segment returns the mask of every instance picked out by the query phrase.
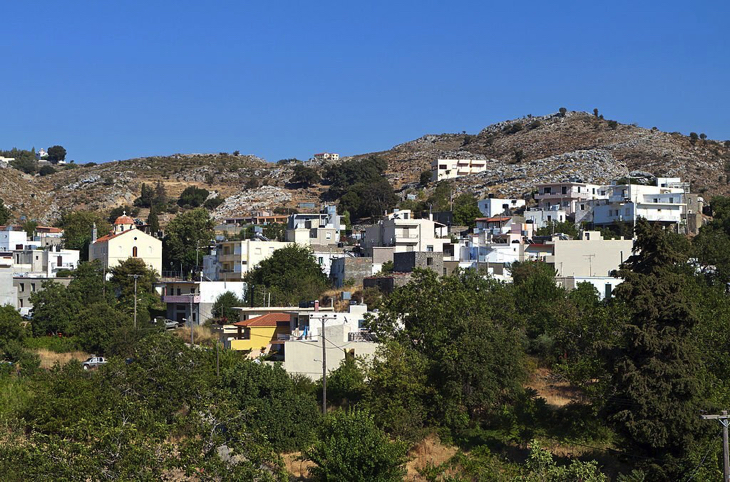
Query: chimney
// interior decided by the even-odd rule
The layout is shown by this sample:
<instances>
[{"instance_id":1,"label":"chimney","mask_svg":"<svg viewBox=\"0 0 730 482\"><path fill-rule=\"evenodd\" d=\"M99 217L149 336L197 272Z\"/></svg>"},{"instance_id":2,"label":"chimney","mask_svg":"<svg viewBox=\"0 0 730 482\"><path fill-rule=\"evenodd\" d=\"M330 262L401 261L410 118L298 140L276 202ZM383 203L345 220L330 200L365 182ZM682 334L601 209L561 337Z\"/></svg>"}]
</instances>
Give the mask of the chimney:
<instances>
[{"instance_id":1,"label":"chimney","mask_svg":"<svg viewBox=\"0 0 730 482\"><path fill-rule=\"evenodd\" d=\"M94 243L96 242L97 238L97 227L95 223L93 223L92 232L92 238L91 242Z\"/></svg>"}]
</instances>

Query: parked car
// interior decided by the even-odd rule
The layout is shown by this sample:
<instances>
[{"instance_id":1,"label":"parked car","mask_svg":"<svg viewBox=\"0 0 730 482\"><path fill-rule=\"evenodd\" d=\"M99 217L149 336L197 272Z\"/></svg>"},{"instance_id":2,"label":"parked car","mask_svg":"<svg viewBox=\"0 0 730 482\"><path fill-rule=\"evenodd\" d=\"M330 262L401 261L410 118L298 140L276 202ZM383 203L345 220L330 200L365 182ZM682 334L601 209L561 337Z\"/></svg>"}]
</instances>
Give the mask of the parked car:
<instances>
[{"instance_id":1,"label":"parked car","mask_svg":"<svg viewBox=\"0 0 730 482\"><path fill-rule=\"evenodd\" d=\"M174 329L179 327L179 323L173 320L167 319L164 320L165 328L168 329Z\"/></svg>"},{"instance_id":2,"label":"parked car","mask_svg":"<svg viewBox=\"0 0 730 482\"><path fill-rule=\"evenodd\" d=\"M104 357L95 356L91 356L85 361L82 364L84 370L88 370L92 368L96 368L108 362Z\"/></svg>"}]
</instances>

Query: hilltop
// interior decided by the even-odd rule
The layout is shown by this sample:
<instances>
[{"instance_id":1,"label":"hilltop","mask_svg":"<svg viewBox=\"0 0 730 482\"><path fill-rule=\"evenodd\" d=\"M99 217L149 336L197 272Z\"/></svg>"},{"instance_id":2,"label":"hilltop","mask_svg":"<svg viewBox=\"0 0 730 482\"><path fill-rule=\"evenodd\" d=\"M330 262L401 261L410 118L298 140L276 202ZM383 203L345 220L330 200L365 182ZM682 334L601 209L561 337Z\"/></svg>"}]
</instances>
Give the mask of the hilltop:
<instances>
[{"instance_id":1,"label":"hilltop","mask_svg":"<svg viewBox=\"0 0 730 482\"><path fill-rule=\"evenodd\" d=\"M437 158L467 158L487 160L488 171L454 180L456 191L471 191L480 197L488 194L521 195L531 191L536 183L579 178L586 182L605 183L639 170L656 176L679 177L692 183L693 191L711 195L728 193L726 165L730 159L730 143L690 137L608 120L583 112L566 112L537 117L527 116L490 125L476 134L459 133L431 134L398 145L389 150L356 155L339 161L376 155L388 161L387 177L395 187L403 192L416 187L421 172L430 168L431 161ZM16 215L52 224L65 210L86 209L104 211L132 202L140 193L142 183L162 182L170 196L176 197L188 186L202 187L227 200L213 214L218 218L244 214L253 209L272 209L277 206L294 208L301 202L318 202L327 185L305 189L288 184L294 166L290 163L271 163L253 155L220 154L181 154L133 159L65 169L44 177L27 175L13 169L0 169L0 196Z\"/></svg>"}]
</instances>

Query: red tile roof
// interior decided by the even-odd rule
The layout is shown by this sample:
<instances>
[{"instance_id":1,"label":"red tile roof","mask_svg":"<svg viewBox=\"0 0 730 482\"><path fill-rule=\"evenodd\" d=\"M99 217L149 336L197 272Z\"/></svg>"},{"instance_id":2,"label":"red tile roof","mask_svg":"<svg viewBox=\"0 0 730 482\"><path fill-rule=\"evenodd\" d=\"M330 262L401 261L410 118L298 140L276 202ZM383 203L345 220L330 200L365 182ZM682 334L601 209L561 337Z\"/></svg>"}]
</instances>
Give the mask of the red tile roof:
<instances>
[{"instance_id":1,"label":"red tile roof","mask_svg":"<svg viewBox=\"0 0 730 482\"><path fill-rule=\"evenodd\" d=\"M124 215L120 216L115 220L114 225L130 225L128 224L134 225L135 223L134 219L128 216Z\"/></svg>"},{"instance_id":2,"label":"red tile roof","mask_svg":"<svg viewBox=\"0 0 730 482\"><path fill-rule=\"evenodd\" d=\"M290 314L278 312L276 313L271 313L246 320L233 323L234 326L249 327L257 327L261 326L274 327L281 323L289 323L291 318Z\"/></svg>"}]
</instances>

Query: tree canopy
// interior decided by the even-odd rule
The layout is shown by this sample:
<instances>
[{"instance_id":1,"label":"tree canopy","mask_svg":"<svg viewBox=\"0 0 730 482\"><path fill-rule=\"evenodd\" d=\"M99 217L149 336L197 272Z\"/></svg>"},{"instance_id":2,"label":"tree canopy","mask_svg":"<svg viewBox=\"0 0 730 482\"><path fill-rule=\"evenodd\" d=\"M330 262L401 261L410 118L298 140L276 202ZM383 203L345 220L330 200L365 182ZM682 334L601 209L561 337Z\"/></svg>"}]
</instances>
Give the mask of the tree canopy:
<instances>
[{"instance_id":1,"label":"tree canopy","mask_svg":"<svg viewBox=\"0 0 730 482\"><path fill-rule=\"evenodd\" d=\"M278 304L285 306L297 305L301 301L308 301L316 299L328 286L327 278L308 247L297 245L289 245L276 251L246 275L246 281L249 285L249 296L260 296L263 288L272 293L272 298ZM256 303L258 298L253 298Z\"/></svg>"},{"instance_id":2,"label":"tree canopy","mask_svg":"<svg viewBox=\"0 0 730 482\"><path fill-rule=\"evenodd\" d=\"M195 268L197 255L197 263L201 262L203 253L196 253L196 248L206 248L214 237L214 223L206 209L198 208L178 215L168 224L163 241L163 262L164 266L170 265L175 268L181 265L186 272Z\"/></svg>"}]
</instances>

